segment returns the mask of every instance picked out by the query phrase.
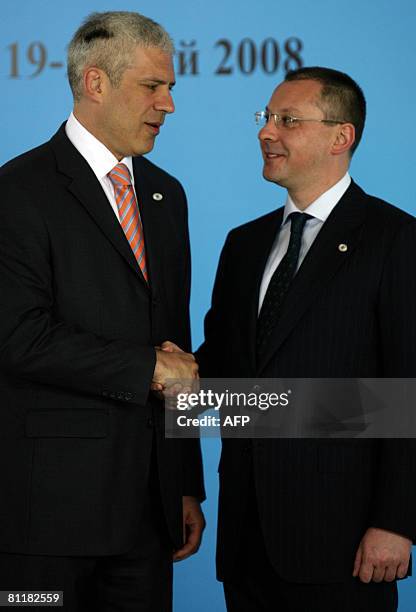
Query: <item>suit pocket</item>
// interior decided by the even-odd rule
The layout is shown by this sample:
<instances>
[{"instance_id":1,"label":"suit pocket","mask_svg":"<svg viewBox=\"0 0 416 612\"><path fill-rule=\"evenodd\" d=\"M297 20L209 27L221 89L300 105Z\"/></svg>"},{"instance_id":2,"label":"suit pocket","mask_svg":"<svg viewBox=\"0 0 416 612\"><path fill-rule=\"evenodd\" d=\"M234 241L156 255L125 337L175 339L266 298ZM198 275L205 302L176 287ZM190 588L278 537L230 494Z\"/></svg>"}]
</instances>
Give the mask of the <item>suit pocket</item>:
<instances>
[{"instance_id":1,"label":"suit pocket","mask_svg":"<svg viewBox=\"0 0 416 612\"><path fill-rule=\"evenodd\" d=\"M97 409L98 410L49 410L29 412L26 417L25 431L26 437L33 438L53 438L57 437L70 438L102 438L108 436L108 415L106 411Z\"/></svg>"}]
</instances>

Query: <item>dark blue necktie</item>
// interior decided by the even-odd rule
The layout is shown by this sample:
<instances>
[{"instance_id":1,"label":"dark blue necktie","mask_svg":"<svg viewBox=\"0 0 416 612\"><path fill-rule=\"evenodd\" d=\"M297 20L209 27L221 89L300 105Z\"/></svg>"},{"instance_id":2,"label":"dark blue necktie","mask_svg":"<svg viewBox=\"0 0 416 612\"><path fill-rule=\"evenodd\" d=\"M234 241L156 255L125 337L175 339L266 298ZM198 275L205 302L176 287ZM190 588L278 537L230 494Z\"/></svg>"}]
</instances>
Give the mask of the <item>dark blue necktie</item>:
<instances>
[{"instance_id":1,"label":"dark blue necktie","mask_svg":"<svg viewBox=\"0 0 416 612\"><path fill-rule=\"evenodd\" d=\"M257 322L257 334L256 339L257 355L258 359L267 345L269 337L278 320L282 304L289 288L296 271L301 245L303 229L307 220L313 218L305 213L299 213L295 212L290 214L288 218L291 223L291 230L288 248L283 258L273 274L268 286Z\"/></svg>"}]
</instances>

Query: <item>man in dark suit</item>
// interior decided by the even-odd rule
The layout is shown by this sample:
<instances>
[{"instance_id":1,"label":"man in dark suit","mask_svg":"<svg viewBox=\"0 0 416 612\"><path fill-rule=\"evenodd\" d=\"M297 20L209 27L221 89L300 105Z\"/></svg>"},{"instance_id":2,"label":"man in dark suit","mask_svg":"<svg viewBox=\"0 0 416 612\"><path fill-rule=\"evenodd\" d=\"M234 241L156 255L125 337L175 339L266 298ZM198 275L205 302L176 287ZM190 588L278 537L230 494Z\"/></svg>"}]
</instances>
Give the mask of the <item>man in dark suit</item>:
<instances>
[{"instance_id":1,"label":"man in dark suit","mask_svg":"<svg viewBox=\"0 0 416 612\"><path fill-rule=\"evenodd\" d=\"M196 353L202 377L299 378L414 377L416 370L416 229L414 217L366 193L349 178L350 157L359 143L364 125L366 104L362 91L348 75L325 68L303 68L288 74L284 82L276 88L265 111L255 114L262 127L259 136L264 163L264 178L288 189L286 206L231 231L222 251L210 310L205 320L205 342ZM415 445L411 439L284 439L222 440L217 561L229 611L345 612L397 610L396 579L407 576L412 539L416 532Z\"/></svg>"},{"instance_id":2,"label":"man in dark suit","mask_svg":"<svg viewBox=\"0 0 416 612\"><path fill-rule=\"evenodd\" d=\"M137 13L117 12L92 14L74 35L68 50L68 73L74 97L74 110L69 119L47 143L9 162L0 171L0 273L2 296L0 329L1 399L0 422L0 590L64 590L64 610L171 611L172 558L179 561L198 550L204 523L199 503L204 497L199 445L164 439L164 404L151 388L166 392L169 378L196 378L198 369L190 350L189 304L190 270L186 199L180 182L141 156L150 151L166 115L175 111L171 94L174 81L172 41L160 25ZM169 352L169 340L183 348L183 352Z\"/></svg>"}]
</instances>

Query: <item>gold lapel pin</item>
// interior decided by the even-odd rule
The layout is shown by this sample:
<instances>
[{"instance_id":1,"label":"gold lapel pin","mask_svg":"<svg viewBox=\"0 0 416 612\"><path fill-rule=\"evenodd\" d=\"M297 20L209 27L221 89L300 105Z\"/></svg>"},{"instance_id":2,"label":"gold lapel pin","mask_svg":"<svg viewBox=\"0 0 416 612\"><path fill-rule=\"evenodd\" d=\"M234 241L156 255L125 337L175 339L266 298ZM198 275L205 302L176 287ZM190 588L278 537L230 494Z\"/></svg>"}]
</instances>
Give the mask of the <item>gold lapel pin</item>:
<instances>
[{"instance_id":1,"label":"gold lapel pin","mask_svg":"<svg viewBox=\"0 0 416 612\"><path fill-rule=\"evenodd\" d=\"M346 252L348 250L348 246L346 244L342 243L338 245L338 250L341 252Z\"/></svg>"},{"instance_id":2,"label":"gold lapel pin","mask_svg":"<svg viewBox=\"0 0 416 612\"><path fill-rule=\"evenodd\" d=\"M154 195L152 196L155 201L161 201L163 199L163 195L160 193L157 192L152 194Z\"/></svg>"}]
</instances>

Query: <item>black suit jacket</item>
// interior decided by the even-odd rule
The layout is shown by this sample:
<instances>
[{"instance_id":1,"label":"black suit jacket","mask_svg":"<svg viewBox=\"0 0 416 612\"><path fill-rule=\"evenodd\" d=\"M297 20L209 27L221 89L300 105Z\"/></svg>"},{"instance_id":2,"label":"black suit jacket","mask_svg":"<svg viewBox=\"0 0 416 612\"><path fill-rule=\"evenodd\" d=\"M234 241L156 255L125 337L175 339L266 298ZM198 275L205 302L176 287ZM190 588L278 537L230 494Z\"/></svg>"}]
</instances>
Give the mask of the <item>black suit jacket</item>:
<instances>
[{"instance_id":1,"label":"black suit jacket","mask_svg":"<svg viewBox=\"0 0 416 612\"><path fill-rule=\"evenodd\" d=\"M205 321L206 340L198 352L201 375L207 377L321 378L388 377L414 377L416 372L416 227L414 217L364 192L353 182L321 229L293 281L264 357L256 364L255 341L259 289L266 261L283 217L283 208L233 230L229 235L222 252L213 294L212 306ZM220 482L218 549L218 575L222 578L232 575L235 556L244 537L241 526L252 461L259 514L268 553L277 572L287 580L303 582L325 582L345 579L352 574L355 553L365 530L372 525L414 538L416 530L416 495L414 480L416 452L414 440L257 439L248 444L243 440L224 440L219 470ZM337 248L346 243L346 252Z\"/></svg>"},{"instance_id":2,"label":"black suit jacket","mask_svg":"<svg viewBox=\"0 0 416 612\"><path fill-rule=\"evenodd\" d=\"M68 140L63 126L49 142L9 162L0 171L0 280L2 296L0 318L0 550L43 554L86 555L115 554L134 546L143 501L146 497L152 448L155 443L163 505L174 547L182 544L181 495L204 496L199 446L164 438L163 404L148 393L155 363L155 346L168 339L190 351L189 304L190 269L186 198L179 182L143 157L132 160L144 229L150 284L145 282L123 232L104 193L89 165ZM160 202L151 197L156 191L164 196Z\"/></svg>"}]
</instances>

